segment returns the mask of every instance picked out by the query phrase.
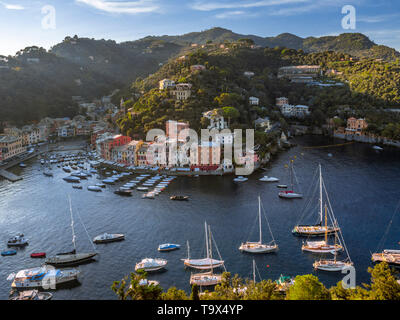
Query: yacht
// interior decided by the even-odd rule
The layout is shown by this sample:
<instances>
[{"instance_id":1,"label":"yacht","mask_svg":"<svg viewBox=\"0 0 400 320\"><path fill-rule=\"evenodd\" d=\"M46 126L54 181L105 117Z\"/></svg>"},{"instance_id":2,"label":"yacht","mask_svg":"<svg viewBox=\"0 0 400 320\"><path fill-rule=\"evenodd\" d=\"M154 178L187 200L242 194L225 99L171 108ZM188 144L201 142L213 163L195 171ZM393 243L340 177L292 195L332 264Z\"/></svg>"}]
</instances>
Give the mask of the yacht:
<instances>
[{"instance_id":1,"label":"yacht","mask_svg":"<svg viewBox=\"0 0 400 320\"><path fill-rule=\"evenodd\" d=\"M269 224L268 220L266 220L268 225L268 229L269 229L271 235L272 241L268 243L262 243L262 233L261 212L261 202L260 197L258 197L259 207L258 217L259 227L259 241L257 242L250 242L248 241L240 245L239 250L243 252L254 253L270 253L278 251L278 246L275 241L270 227Z\"/></svg>"},{"instance_id":2,"label":"yacht","mask_svg":"<svg viewBox=\"0 0 400 320\"><path fill-rule=\"evenodd\" d=\"M184 263L185 266L188 267L201 270L208 270L220 267L224 267L224 262L222 259L220 260L213 259L211 256L211 249L209 237L207 229L207 224L205 221L205 227L206 249L206 256L205 258L195 259L190 259L189 246L188 244L188 256L186 259L182 259Z\"/></svg>"},{"instance_id":3,"label":"yacht","mask_svg":"<svg viewBox=\"0 0 400 320\"><path fill-rule=\"evenodd\" d=\"M79 265L79 264L87 262L92 261L97 254L96 252L80 253L76 253L76 245L75 241L76 239L74 226L74 222L72 208L71 200L69 197L70 213L71 219L72 241L74 246L74 250L70 252L64 253L60 253L50 258L46 259L45 263L49 265L64 267L65 266ZM86 227L84 226L84 227L86 231Z\"/></svg>"},{"instance_id":4,"label":"yacht","mask_svg":"<svg viewBox=\"0 0 400 320\"><path fill-rule=\"evenodd\" d=\"M114 193L122 196L132 196L132 191L127 189L120 188L116 190L115 189Z\"/></svg>"},{"instance_id":5,"label":"yacht","mask_svg":"<svg viewBox=\"0 0 400 320\"><path fill-rule=\"evenodd\" d=\"M124 240L125 238L124 234L112 234L104 233L104 234L97 236L93 239L93 242L97 244L102 243L106 243L120 241Z\"/></svg>"},{"instance_id":6,"label":"yacht","mask_svg":"<svg viewBox=\"0 0 400 320\"><path fill-rule=\"evenodd\" d=\"M146 271L147 272L157 271L163 269L167 264L167 260L163 259L161 259L145 258L140 262L135 265L135 271L142 270Z\"/></svg>"},{"instance_id":7,"label":"yacht","mask_svg":"<svg viewBox=\"0 0 400 320\"><path fill-rule=\"evenodd\" d=\"M56 285L73 281L76 281L80 272L76 269L68 269L62 270L51 268L47 266L40 267L29 269L25 269L20 271L15 274L13 273L8 276L7 280L12 281L11 287L19 289L20 288L47 288L52 285Z\"/></svg>"},{"instance_id":8,"label":"yacht","mask_svg":"<svg viewBox=\"0 0 400 320\"><path fill-rule=\"evenodd\" d=\"M23 246L28 245L28 240L23 236L25 235L21 233L9 239L7 243L8 246L12 247L12 246L16 247L20 246L19 247Z\"/></svg>"}]
</instances>

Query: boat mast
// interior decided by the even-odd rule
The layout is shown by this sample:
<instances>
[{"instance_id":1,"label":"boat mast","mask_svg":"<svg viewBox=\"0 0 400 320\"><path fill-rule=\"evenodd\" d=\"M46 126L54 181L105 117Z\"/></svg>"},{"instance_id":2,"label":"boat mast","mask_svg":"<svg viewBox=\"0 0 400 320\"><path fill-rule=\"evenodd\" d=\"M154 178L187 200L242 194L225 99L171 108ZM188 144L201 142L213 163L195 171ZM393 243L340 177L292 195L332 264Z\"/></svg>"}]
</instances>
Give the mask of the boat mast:
<instances>
[{"instance_id":1,"label":"boat mast","mask_svg":"<svg viewBox=\"0 0 400 320\"><path fill-rule=\"evenodd\" d=\"M325 244L329 243L327 241L328 230L327 225L327 206L325 203Z\"/></svg>"},{"instance_id":2,"label":"boat mast","mask_svg":"<svg viewBox=\"0 0 400 320\"><path fill-rule=\"evenodd\" d=\"M72 209L71 199L70 196L68 196L69 200L70 211L71 219L72 238L72 242L74 247L75 252L76 250L76 244L75 240L76 238L74 228L74 223Z\"/></svg>"},{"instance_id":3,"label":"boat mast","mask_svg":"<svg viewBox=\"0 0 400 320\"><path fill-rule=\"evenodd\" d=\"M261 217L261 203L260 196L258 196L259 208L259 236L260 234L259 244L262 244L262 232Z\"/></svg>"},{"instance_id":4,"label":"boat mast","mask_svg":"<svg viewBox=\"0 0 400 320\"><path fill-rule=\"evenodd\" d=\"M255 274L255 261L253 258L253 279L254 285L256 283Z\"/></svg>"},{"instance_id":5,"label":"boat mast","mask_svg":"<svg viewBox=\"0 0 400 320\"><path fill-rule=\"evenodd\" d=\"M212 254L212 236L210 226L208 226L209 242L210 250L211 268L211 274L213 274L213 269Z\"/></svg>"},{"instance_id":6,"label":"boat mast","mask_svg":"<svg viewBox=\"0 0 400 320\"><path fill-rule=\"evenodd\" d=\"M290 173L291 186L291 190L294 191L293 174L293 160L291 160Z\"/></svg>"},{"instance_id":7,"label":"boat mast","mask_svg":"<svg viewBox=\"0 0 400 320\"><path fill-rule=\"evenodd\" d=\"M190 251L189 240L187 240L187 250L188 258L187 258L189 261L190 257Z\"/></svg>"},{"instance_id":8,"label":"boat mast","mask_svg":"<svg viewBox=\"0 0 400 320\"><path fill-rule=\"evenodd\" d=\"M205 221L205 236L206 246L206 250L207 258L209 258L209 248L208 235L207 228L207 224Z\"/></svg>"},{"instance_id":9,"label":"boat mast","mask_svg":"<svg viewBox=\"0 0 400 320\"><path fill-rule=\"evenodd\" d=\"M322 225L323 219L323 207L322 190L322 175L321 164L319 164L320 185L320 196L319 200L320 204L320 225Z\"/></svg>"}]
</instances>

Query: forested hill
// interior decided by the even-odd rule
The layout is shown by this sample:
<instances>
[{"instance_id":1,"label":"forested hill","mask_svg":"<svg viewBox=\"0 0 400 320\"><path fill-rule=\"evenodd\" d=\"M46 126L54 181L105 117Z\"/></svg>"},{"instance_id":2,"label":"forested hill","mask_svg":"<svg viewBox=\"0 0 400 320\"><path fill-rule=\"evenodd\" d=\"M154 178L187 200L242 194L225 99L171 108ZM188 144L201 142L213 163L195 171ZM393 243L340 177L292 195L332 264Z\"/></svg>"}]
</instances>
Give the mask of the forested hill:
<instances>
[{"instance_id":1,"label":"forested hill","mask_svg":"<svg viewBox=\"0 0 400 320\"><path fill-rule=\"evenodd\" d=\"M29 47L17 53L16 57L0 57L0 95L2 99L0 105L0 119L4 121L14 121L20 124L34 120L39 120L44 116L60 117L77 115L78 107L72 101L72 96L81 95L92 99L109 90L110 86L119 85L109 77L100 75L54 55L41 48L35 47Z\"/></svg>"},{"instance_id":2,"label":"forested hill","mask_svg":"<svg viewBox=\"0 0 400 320\"><path fill-rule=\"evenodd\" d=\"M211 29L199 32L193 32L177 36L170 36L148 37L144 39L157 39L175 43L182 45L186 45L192 43L204 44L210 41L215 42L236 41L242 38L247 38L253 40L255 44L265 47L273 48L277 46L295 49L297 50L301 49L307 52L321 52L329 50L346 53L358 57L379 58L387 60L394 60L400 57L400 53L393 49L383 45L377 45L366 36L360 33L344 33L337 36L310 37L304 38L288 33L283 33L274 37L264 37L252 35L246 35L235 33L227 29L217 27Z\"/></svg>"},{"instance_id":3,"label":"forested hill","mask_svg":"<svg viewBox=\"0 0 400 320\"><path fill-rule=\"evenodd\" d=\"M132 109L118 123L122 131L127 135L139 134L153 128L163 128L166 120L170 119L189 121L192 128L197 129L206 126L206 120L201 116L203 112L217 108L223 111L230 120L231 128L247 128L253 126L253 121L258 117L268 116L275 121L281 120L278 110L274 107L276 97L287 96L292 104L304 104L311 107L312 114L307 124L320 126L325 123L326 119L342 112L358 116L374 117L378 114L390 114L382 111L381 109L400 104L400 65L396 62L386 62L370 59L352 60L350 55L329 51L321 53L305 53L300 50L276 48L263 48L253 49L242 40L221 48L217 45L209 44L203 49L193 49L187 53L185 59L173 59L162 67L159 71L143 80L134 82L129 90L121 91L125 100L126 109ZM324 76L318 80L328 83L332 81L341 81L341 86L324 87L293 83L277 77L278 67L295 64L317 64L321 66L324 73L333 68L338 74L334 76ZM177 82L187 82L192 84L192 96L184 101L175 101L172 91L158 90L158 82L166 77ZM259 97L260 106L251 106L248 98L252 96ZM191 71L190 65L201 64L207 68L202 71ZM250 78L244 75L244 71L251 71L256 74ZM383 126L388 119L381 116L379 120Z\"/></svg>"},{"instance_id":4,"label":"forested hill","mask_svg":"<svg viewBox=\"0 0 400 320\"><path fill-rule=\"evenodd\" d=\"M160 66L172 56L179 53L182 47L178 45L159 40L148 41L143 40L118 44L114 41L98 40L76 37L66 37L62 43L56 45L49 51L36 47L28 47L9 57L0 56L0 95L2 99L0 106L0 120L5 121L12 121L18 124L39 120L44 117L73 116L79 112L77 105L72 102L72 96L81 96L88 100L94 99L110 93L115 89L123 86L139 77L145 77L158 70Z\"/></svg>"},{"instance_id":5,"label":"forested hill","mask_svg":"<svg viewBox=\"0 0 400 320\"><path fill-rule=\"evenodd\" d=\"M99 40L75 37L66 37L63 42L54 46L51 50L56 56L64 58L71 62L84 67L92 71L100 73L112 78L117 81L125 84L132 81L138 77L144 77L158 70L159 66L166 61L172 56L178 54L183 46L174 43L170 43L162 40L145 40L145 39L129 42L117 43L112 40Z\"/></svg>"}]
</instances>

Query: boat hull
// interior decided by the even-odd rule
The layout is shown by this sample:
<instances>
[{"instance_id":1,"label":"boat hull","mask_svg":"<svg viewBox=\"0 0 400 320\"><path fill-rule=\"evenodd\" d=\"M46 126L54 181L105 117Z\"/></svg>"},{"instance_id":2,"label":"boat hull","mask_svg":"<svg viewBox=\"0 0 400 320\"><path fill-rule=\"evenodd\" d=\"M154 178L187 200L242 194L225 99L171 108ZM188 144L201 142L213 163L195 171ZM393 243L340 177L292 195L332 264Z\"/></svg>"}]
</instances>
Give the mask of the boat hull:
<instances>
[{"instance_id":1,"label":"boat hull","mask_svg":"<svg viewBox=\"0 0 400 320\"><path fill-rule=\"evenodd\" d=\"M324 236L326 231L325 227L317 226L296 226L292 231L293 235L304 236ZM330 235L334 234L341 230L338 228L328 227L327 234Z\"/></svg>"},{"instance_id":2,"label":"boat hull","mask_svg":"<svg viewBox=\"0 0 400 320\"><path fill-rule=\"evenodd\" d=\"M108 243L121 241L125 239L124 235L120 235L122 236L117 236L113 238L107 239L96 239L96 238L92 241L97 244Z\"/></svg>"},{"instance_id":3,"label":"boat hull","mask_svg":"<svg viewBox=\"0 0 400 320\"><path fill-rule=\"evenodd\" d=\"M204 259L194 260L196 259L184 259L184 265L187 267L200 270L208 270L218 268L223 266L224 265L224 261L215 260L214 259L212 263L203 263Z\"/></svg>"},{"instance_id":4,"label":"boat hull","mask_svg":"<svg viewBox=\"0 0 400 320\"><path fill-rule=\"evenodd\" d=\"M352 263L348 263L340 261L336 261L336 262L328 260L321 260L323 261L318 261L313 264L314 268L318 270L325 271L334 272L338 272L343 270L353 265Z\"/></svg>"},{"instance_id":5,"label":"boat hull","mask_svg":"<svg viewBox=\"0 0 400 320\"><path fill-rule=\"evenodd\" d=\"M90 261L98 254L96 253L78 253L76 254L56 255L55 257L49 258L45 261L46 264L56 266L71 266L81 264L85 262Z\"/></svg>"},{"instance_id":6,"label":"boat hull","mask_svg":"<svg viewBox=\"0 0 400 320\"><path fill-rule=\"evenodd\" d=\"M267 253L273 253L278 251L279 249L277 245L270 245L254 243L243 243L239 248L239 250L243 252L260 254Z\"/></svg>"}]
</instances>

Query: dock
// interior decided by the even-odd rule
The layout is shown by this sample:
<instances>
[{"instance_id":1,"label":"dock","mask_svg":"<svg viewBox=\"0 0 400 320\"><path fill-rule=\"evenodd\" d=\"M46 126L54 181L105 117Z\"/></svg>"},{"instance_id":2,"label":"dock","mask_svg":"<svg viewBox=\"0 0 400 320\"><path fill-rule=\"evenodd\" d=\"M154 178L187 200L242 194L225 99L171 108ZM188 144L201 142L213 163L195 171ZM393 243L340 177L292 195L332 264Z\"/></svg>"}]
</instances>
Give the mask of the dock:
<instances>
[{"instance_id":1,"label":"dock","mask_svg":"<svg viewBox=\"0 0 400 320\"><path fill-rule=\"evenodd\" d=\"M0 169L0 176L1 176L12 182L16 182L17 181L22 180L22 177L16 175L10 172L3 169Z\"/></svg>"}]
</instances>

